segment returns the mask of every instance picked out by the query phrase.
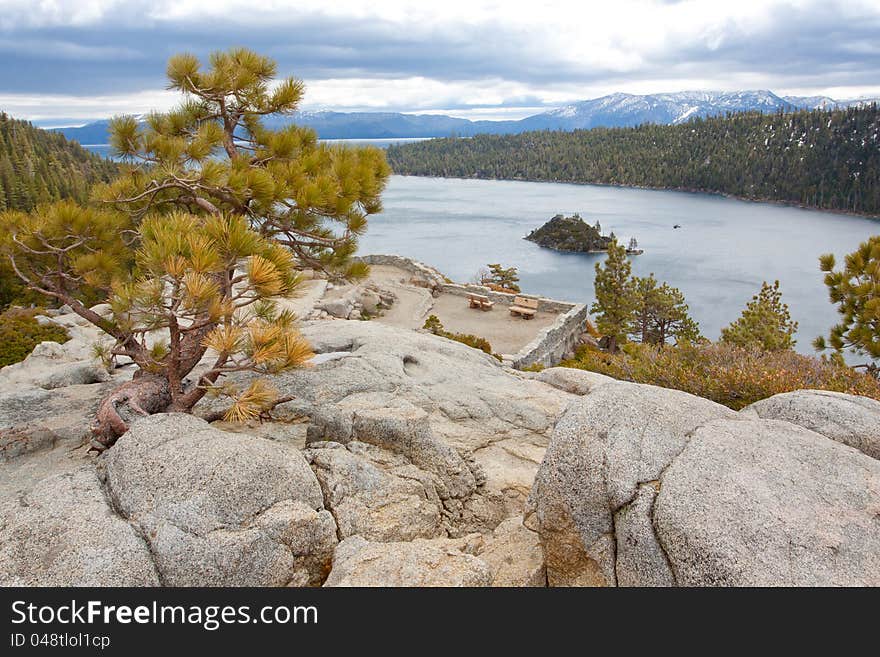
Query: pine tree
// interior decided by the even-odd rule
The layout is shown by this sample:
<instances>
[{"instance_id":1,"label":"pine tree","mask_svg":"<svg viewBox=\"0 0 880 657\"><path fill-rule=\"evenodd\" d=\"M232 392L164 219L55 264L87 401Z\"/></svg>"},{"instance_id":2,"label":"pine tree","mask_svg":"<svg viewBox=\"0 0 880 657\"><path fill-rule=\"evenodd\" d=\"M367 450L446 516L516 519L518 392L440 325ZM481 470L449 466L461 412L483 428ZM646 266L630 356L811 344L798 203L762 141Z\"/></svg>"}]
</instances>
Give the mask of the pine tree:
<instances>
[{"instance_id":1,"label":"pine tree","mask_svg":"<svg viewBox=\"0 0 880 657\"><path fill-rule=\"evenodd\" d=\"M824 281L828 289L831 302L837 305L842 320L833 327L827 340L820 336L813 342L817 350L833 349L840 356L846 350L865 356L874 361L857 366L865 369L875 377L880 377L880 366L877 362L880 358L880 236L872 236L867 241L860 244L857 250L845 256L845 267L839 271L835 270L836 263L833 254L823 255L820 259L820 267L825 274Z\"/></svg>"},{"instance_id":2,"label":"pine tree","mask_svg":"<svg viewBox=\"0 0 880 657\"><path fill-rule=\"evenodd\" d=\"M485 274L481 275L481 283L499 291L517 293L521 291L518 285L519 280L517 267L504 268L500 263L487 264L488 270Z\"/></svg>"},{"instance_id":3,"label":"pine tree","mask_svg":"<svg viewBox=\"0 0 880 657\"><path fill-rule=\"evenodd\" d=\"M609 339L609 351L616 352L619 344L625 342L628 329L631 324L634 311L636 307L635 283L631 277L631 264L627 258L625 248L617 243L616 239L609 244L607 257L603 264L597 263L595 267L594 289L596 299L589 311L596 316L596 328Z\"/></svg>"},{"instance_id":4,"label":"pine tree","mask_svg":"<svg viewBox=\"0 0 880 657\"><path fill-rule=\"evenodd\" d=\"M770 351L792 350L796 343L794 336L798 326L797 322L792 321L787 304L782 302L779 280L772 285L763 281L761 289L747 304L740 317L722 330L720 341L746 348Z\"/></svg>"},{"instance_id":5,"label":"pine tree","mask_svg":"<svg viewBox=\"0 0 880 657\"><path fill-rule=\"evenodd\" d=\"M164 411L188 412L206 393L224 395L233 401L225 416L229 420L249 419L269 410L279 401L270 386L259 378L242 391L231 384L220 385L217 380L227 372L246 371L273 374L302 365L312 353L295 329L293 316L279 307L277 301L292 294L299 282L291 252L250 229L243 218L230 215L201 218L180 211L149 217L133 232L130 217L120 212L83 208L69 201L38 207L33 213L8 212L0 216L0 226L8 236L4 249L18 275L33 289L69 305L73 310L116 340L112 347L99 349L98 354L108 361L121 355L131 359L140 368L133 380L114 391L99 406L93 446L100 450L112 444L127 428L131 415ZM101 316L82 302L86 288L104 291L112 312ZM194 387L185 385L184 379L210 348L215 362ZM147 341L156 331L168 337L157 342ZM129 240L137 233L137 246Z\"/></svg>"},{"instance_id":6,"label":"pine tree","mask_svg":"<svg viewBox=\"0 0 880 657\"><path fill-rule=\"evenodd\" d=\"M697 342L700 338L699 325L689 316L688 307L680 290L665 283L659 284L652 273L648 277L634 278L634 295L635 303L629 329L629 335L639 342L658 345L665 344L670 339L674 339L678 342Z\"/></svg>"},{"instance_id":7,"label":"pine tree","mask_svg":"<svg viewBox=\"0 0 880 657\"><path fill-rule=\"evenodd\" d=\"M166 114L151 113L143 129L134 117L120 117L111 122L111 144L117 154L132 164L123 176L95 193L98 198L115 203L136 218L175 207L197 214L233 213L245 217L253 229L291 249L299 264L349 279L366 275L366 266L351 259L357 248L357 237L366 230L368 216L382 210L380 196L390 171L380 148L319 144L314 130L293 125L272 131L263 126L263 116L295 113L304 91L303 82L288 76L273 87L269 86L276 73L275 62L242 47L212 54L206 71L196 57L185 53L170 58L167 69L170 88L181 91L187 99L180 107Z\"/></svg>"},{"instance_id":8,"label":"pine tree","mask_svg":"<svg viewBox=\"0 0 880 657\"><path fill-rule=\"evenodd\" d=\"M99 405L92 447L104 450L126 431L131 417L162 411L188 412L208 392L232 398L226 417L238 421L264 414L280 401L269 385L259 379L243 391L218 379L233 370L272 374L302 365L312 354L278 301L292 294L300 281L296 269L310 266L340 277L365 276L366 267L352 261L358 235L365 231L367 215L380 211L380 196L389 172L381 150L318 145L314 131L291 126L274 132L262 126L262 116L294 112L303 90L301 82L289 77L270 90L275 63L250 51L238 49L212 55L210 69L204 72L194 56L173 56L167 69L172 86L188 95L182 107L165 114L152 114L143 130L131 116L113 120L112 146L131 163L117 180L96 190L95 196L107 209L82 208L71 202L39 206L33 213L9 212L0 215L0 243L16 274L32 289L64 303L113 338L114 346L100 354L108 360L121 355L132 359L139 369L132 381L111 392ZM104 317L88 307L87 292L101 291L110 302L112 312ZM210 350L214 361L211 368L190 385L185 378ZM157 331L167 333L167 341L152 345L146 339Z\"/></svg>"},{"instance_id":9,"label":"pine tree","mask_svg":"<svg viewBox=\"0 0 880 657\"><path fill-rule=\"evenodd\" d=\"M512 135L479 134L467 139L438 139L388 147L388 159L399 174L618 184L721 192L746 198L779 200L808 206L880 214L880 151L877 147L880 113L876 104L845 109L802 111L786 114L741 113L690 121L679 125L646 125L630 128L530 132Z\"/></svg>"}]
</instances>

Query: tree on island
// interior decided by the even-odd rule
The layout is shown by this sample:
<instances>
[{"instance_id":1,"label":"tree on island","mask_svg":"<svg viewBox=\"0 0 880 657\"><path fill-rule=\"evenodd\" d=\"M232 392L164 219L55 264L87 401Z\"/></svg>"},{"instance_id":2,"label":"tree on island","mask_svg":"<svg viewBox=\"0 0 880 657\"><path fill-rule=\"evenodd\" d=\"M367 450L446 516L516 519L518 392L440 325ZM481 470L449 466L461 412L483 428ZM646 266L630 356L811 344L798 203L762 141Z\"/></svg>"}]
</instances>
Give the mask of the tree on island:
<instances>
[{"instance_id":1,"label":"tree on island","mask_svg":"<svg viewBox=\"0 0 880 657\"><path fill-rule=\"evenodd\" d=\"M288 77L271 88L276 63L244 48L213 54L206 71L192 55L176 55L168 63L170 86L185 93L186 101L170 113L149 115L145 129L132 117L114 118L110 142L127 163L119 179L93 191L106 209L82 208L68 202L40 207L29 215L5 212L0 219L4 254L25 285L62 303L115 339L109 355L130 357L139 368L132 381L115 389L101 402L93 429L93 447L104 450L126 431L133 417L163 411L188 412L208 392L231 398L227 419L244 419L265 413L281 400L268 384L259 379L243 390L218 380L226 373L252 371L268 375L301 366L312 353L293 325L294 317L280 308L277 301L294 293L299 282L298 269L309 267L343 279L366 275L366 267L351 260L369 215L381 210L380 195L390 172L381 150L320 145L313 131L295 126L270 131L262 125L262 116L293 113L303 93L302 82ZM109 312L88 309L84 300L97 289L109 302ZM191 382L186 378L210 350L211 363Z\"/></svg>"},{"instance_id":2,"label":"tree on island","mask_svg":"<svg viewBox=\"0 0 880 657\"><path fill-rule=\"evenodd\" d=\"M791 319L788 305L782 302L780 284L778 280L771 285L764 280L760 291L747 304L740 317L728 326L722 329L720 342L745 348L772 351L792 350L797 342L793 337L797 330L799 324Z\"/></svg>"},{"instance_id":3,"label":"tree on island","mask_svg":"<svg viewBox=\"0 0 880 657\"><path fill-rule=\"evenodd\" d=\"M596 327L608 340L608 350L613 353L617 352L619 344L625 342L636 306L635 283L631 276L631 264L627 258L625 248L613 239L608 248L608 255L603 263L596 263L595 270L594 288L596 300L591 306L590 311L596 318Z\"/></svg>"},{"instance_id":4,"label":"tree on island","mask_svg":"<svg viewBox=\"0 0 880 657\"><path fill-rule=\"evenodd\" d=\"M824 281L828 289L831 302L838 306L837 310L842 320L830 330L829 338L817 337L813 344L818 351L832 349L841 361L843 352L847 350L859 355L866 356L872 361L856 366L863 369L876 378L880 378L880 366L877 362L880 358L880 236L872 236L867 241L860 244L857 250L845 256L845 266L839 271L835 270L836 263L832 253L820 257L820 268L825 274Z\"/></svg>"}]
</instances>

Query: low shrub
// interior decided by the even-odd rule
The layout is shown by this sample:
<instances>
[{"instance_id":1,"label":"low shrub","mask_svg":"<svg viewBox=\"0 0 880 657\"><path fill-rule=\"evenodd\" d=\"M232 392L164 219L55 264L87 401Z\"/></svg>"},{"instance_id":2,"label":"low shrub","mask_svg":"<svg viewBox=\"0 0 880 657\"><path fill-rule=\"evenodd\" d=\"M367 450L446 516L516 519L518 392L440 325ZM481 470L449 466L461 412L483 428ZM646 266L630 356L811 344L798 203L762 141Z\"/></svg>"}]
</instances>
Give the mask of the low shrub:
<instances>
[{"instance_id":1,"label":"low shrub","mask_svg":"<svg viewBox=\"0 0 880 657\"><path fill-rule=\"evenodd\" d=\"M444 328L440 320L437 316L432 314L426 320L422 328L432 333L433 334L438 335L444 332Z\"/></svg>"},{"instance_id":2,"label":"low shrub","mask_svg":"<svg viewBox=\"0 0 880 657\"><path fill-rule=\"evenodd\" d=\"M424 323L423 328L436 335L460 342L466 345L484 352L488 354L493 355L491 344L484 338L475 335L450 332L445 330L439 318L435 315L430 315Z\"/></svg>"},{"instance_id":3,"label":"low shrub","mask_svg":"<svg viewBox=\"0 0 880 657\"><path fill-rule=\"evenodd\" d=\"M16 305L25 306L45 302L45 297L36 292L27 289L22 282L14 273L7 259L4 257L0 259L0 310L4 310L9 307Z\"/></svg>"},{"instance_id":4,"label":"low shrub","mask_svg":"<svg viewBox=\"0 0 880 657\"><path fill-rule=\"evenodd\" d=\"M40 309L11 308L0 314L0 367L19 362L23 360L29 355L36 345L43 341L52 341L63 343L70 339L67 331L62 327L55 325L40 325L34 317L40 313Z\"/></svg>"},{"instance_id":5,"label":"low shrub","mask_svg":"<svg viewBox=\"0 0 880 657\"><path fill-rule=\"evenodd\" d=\"M589 370L619 379L680 390L715 401L736 410L773 395L800 389L818 389L841 392L880 399L880 381L832 359L802 355L790 350L771 352L725 344L711 343L697 345L685 343L677 346L655 346L643 344L626 344L619 353L611 354L592 347L581 347L574 359L562 362L563 366Z\"/></svg>"},{"instance_id":6,"label":"low shrub","mask_svg":"<svg viewBox=\"0 0 880 657\"><path fill-rule=\"evenodd\" d=\"M470 334L453 333L445 332L444 331L443 336L462 343L491 355L492 353L492 348L490 343L484 338Z\"/></svg>"}]
</instances>

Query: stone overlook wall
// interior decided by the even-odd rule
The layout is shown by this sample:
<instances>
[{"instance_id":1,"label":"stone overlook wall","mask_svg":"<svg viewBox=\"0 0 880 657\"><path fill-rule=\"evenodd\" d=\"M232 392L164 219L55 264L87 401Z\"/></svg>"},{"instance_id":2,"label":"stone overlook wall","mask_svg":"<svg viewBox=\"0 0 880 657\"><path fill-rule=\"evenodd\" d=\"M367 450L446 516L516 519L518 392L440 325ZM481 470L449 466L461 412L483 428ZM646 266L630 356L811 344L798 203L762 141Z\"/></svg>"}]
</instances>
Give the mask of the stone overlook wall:
<instances>
[{"instance_id":1,"label":"stone overlook wall","mask_svg":"<svg viewBox=\"0 0 880 657\"><path fill-rule=\"evenodd\" d=\"M534 340L512 357L512 367L519 369L538 363L546 367L556 366L564 358L566 353L574 350L583 331L588 317L588 307L584 304L574 304L569 311L559 316L554 324L542 330Z\"/></svg>"},{"instance_id":2,"label":"stone overlook wall","mask_svg":"<svg viewBox=\"0 0 880 657\"><path fill-rule=\"evenodd\" d=\"M367 264L393 266L413 274L418 281L439 292L463 297L474 292L488 296L497 305L511 306L516 296L539 299L539 311L559 314L555 322L539 332L535 339L515 354L502 354L505 362L518 369L537 364L547 367L558 364L568 352L574 349L589 317L587 305L562 301L526 294L514 294L495 291L480 285L451 283L449 279L436 269L413 259L396 255L366 255L359 258Z\"/></svg>"},{"instance_id":3,"label":"stone overlook wall","mask_svg":"<svg viewBox=\"0 0 880 657\"><path fill-rule=\"evenodd\" d=\"M369 265L383 265L396 267L409 272L413 274L423 282L429 283L433 286L439 286L449 281L443 274L434 268L413 259L396 255L366 255L355 258Z\"/></svg>"}]
</instances>

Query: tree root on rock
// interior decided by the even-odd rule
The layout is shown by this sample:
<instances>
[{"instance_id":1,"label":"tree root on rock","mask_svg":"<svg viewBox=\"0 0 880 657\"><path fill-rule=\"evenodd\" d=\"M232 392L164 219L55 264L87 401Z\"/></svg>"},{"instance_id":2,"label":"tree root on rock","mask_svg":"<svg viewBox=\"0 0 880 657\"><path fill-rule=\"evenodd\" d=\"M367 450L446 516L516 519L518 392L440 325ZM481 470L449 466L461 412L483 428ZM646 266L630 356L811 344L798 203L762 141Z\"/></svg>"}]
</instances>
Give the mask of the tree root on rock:
<instances>
[{"instance_id":1,"label":"tree root on rock","mask_svg":"<svg viewBox=\"0 0 880 657\"><path fill-rule=\"evenodd\" d=\"M167 379L140 372L132 380L123 384L112 391L102 400L98 408L95 422L91 428L90 451L103 452L114 444L128 429L131 422L138 417L166 411L171 403L171 395Z\"/></svg>"}]
</instances>

